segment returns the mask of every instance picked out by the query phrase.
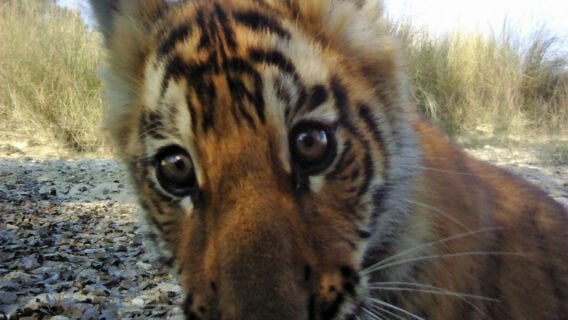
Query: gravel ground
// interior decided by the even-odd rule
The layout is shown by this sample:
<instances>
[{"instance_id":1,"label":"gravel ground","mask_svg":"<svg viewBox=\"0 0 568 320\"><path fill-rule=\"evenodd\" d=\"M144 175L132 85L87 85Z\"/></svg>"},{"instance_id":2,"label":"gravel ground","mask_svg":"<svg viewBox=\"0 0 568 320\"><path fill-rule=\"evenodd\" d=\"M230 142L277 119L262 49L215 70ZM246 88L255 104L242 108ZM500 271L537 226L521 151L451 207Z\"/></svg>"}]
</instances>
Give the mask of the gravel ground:
<instances>
[{"instance_id":1,"label":"gravel ground","mask_svg":"<svg viewBox=\"0 0 568 320\"><path fill-rule=\"evenodd\" d=\"M138 209L120 166L110 159L57 159L60 155L36 151L12 144L0 144L0 319L103 319L180 318L180 311L174 306L181 301L181 288L150 252L146 252L143 243L144 233L137 223ZM469 151L476 156L504 167L542 187L556 199L568 207L568 165L545 165L529 151L487 147Z\"/></svg>"},{"instance_id":2,"label":"gravel ground","mask_svg":"<svg viewBox=\"0 0 568 320\"><path fill-rule=\"evenodd\" d=\"M148 318L173 319L179 317L180 312L175 305L181 302L181 288L177 282L150 252L146 252L143 244L144 232L138 225L138 210L122 169L115 161L107 159L39 159L26 156L24 152L14 152L14 148L0 146L0 319L143 319Z\"/></svg>"}]
</instances>

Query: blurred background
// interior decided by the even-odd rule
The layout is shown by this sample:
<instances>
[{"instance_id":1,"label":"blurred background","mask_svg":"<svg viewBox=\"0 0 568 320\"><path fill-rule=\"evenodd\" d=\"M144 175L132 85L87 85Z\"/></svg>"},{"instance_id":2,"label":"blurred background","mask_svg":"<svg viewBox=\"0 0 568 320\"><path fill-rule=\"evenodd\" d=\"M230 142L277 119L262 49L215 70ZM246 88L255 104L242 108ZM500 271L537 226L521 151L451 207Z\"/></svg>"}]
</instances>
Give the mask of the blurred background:
<instances>
[{"instance_id":1,"label":"blurred background","mask_svg":"<svg viewBox=\"0 0 568 320\"><path fill-rule=\"evenodd\" d=\"M568 2L561 0L520 1L506 0L455 1L443 0L386 0L387 18L392 22L392 32L399 37L406 54L409 72L414 84L414 94L419 110L458 142L471 146L482 143L540 143L545 140L553 146L554 159L561 161L568 159L568 21ZM93 31L93 20L86 0L3 0L0 4L0 138L20 140L34 137L44 143L55 143L67 151L108 153L108 147L98 128L101 111L100 84L97 73L100 60L99 35Z\"/></svg>"}]
</instances>

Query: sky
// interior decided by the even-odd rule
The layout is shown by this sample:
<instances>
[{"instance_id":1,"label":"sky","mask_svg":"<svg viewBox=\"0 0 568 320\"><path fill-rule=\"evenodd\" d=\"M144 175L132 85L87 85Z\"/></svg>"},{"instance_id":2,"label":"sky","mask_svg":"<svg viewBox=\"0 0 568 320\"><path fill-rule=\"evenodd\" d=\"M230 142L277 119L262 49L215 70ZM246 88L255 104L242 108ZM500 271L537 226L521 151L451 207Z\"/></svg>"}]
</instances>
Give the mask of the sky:
<instances>
[{"instance_id":1,"label":"sky","mask_svg":"<svg viewBox=\"0 0 568 320\"><path fill-rule=\"evenodd\" d=\"M439 0L384 0L389 15L395 18L402 17L412 18L413 23L425 26L434 33L442 33L457 29L468 31L497 32L501 30L505 19L510 27L521 35L528 35L540 26L544 25L551 32L560 37L568 39L568 1L564 0L481 0L473 1Z\"/></svg>"},{"instance_id":2,"label":"sky","mask_svg":"<svg viewBox=\"0 0 568 320\"><path fill-rule=\"evenodd\" d=\"M542 25L546 26L547 30L568 42L568 0L478 0L474 1L446 0L384 0L388 15L394 19L403 18L410 18L414 25L424 26L432 32L437 34L449 32L457 29L468 31L494 32L499 33L506 19L508 26L521 37L528 36ZM85 17L89 17L87 0L56 0L61 5L80 9Z\"/></svg>"}]
</instances>

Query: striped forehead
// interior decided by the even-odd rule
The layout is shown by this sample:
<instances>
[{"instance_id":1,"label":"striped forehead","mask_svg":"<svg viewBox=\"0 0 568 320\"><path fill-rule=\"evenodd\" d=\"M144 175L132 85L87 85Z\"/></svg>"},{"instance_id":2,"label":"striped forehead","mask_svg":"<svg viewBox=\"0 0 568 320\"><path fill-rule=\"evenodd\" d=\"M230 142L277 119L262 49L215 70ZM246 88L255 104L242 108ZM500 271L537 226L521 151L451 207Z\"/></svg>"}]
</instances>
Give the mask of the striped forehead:
<instances>
[{"instance_id":1,"label":"striped forehead","mask_svg":"<svg viewBox=\"0 0 568 320\"><path fill-rule=\"evenodd\" d=\"M334 122L337 117L330 98L330 66L333 61L319 46L316 42L308 38L295 26L295 22L279 19L270 13L256 10L227 7L220 4L211 4L199 6L188 4L188 8L176 11L170 20L175 22L157 33L155 50L147 59L144 81L143 102L148 110L160 113L170 113L166 109L174 106L189 115L192 130L205 132L214 126L218 117L233 118L234 125L245 125L255 128L266 123L267 119L285 127L306 118ZM220 106L218 96L228 96Z\"/></svg>"}]
</instances>

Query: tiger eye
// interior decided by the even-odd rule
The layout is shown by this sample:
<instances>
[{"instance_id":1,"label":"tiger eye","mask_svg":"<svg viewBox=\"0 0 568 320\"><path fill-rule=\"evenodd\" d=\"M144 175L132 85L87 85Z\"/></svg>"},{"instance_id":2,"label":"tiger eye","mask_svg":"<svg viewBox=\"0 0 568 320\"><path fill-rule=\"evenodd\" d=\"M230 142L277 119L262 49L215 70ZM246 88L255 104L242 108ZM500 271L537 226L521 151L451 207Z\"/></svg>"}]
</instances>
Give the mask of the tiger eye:
<instances>
[{"instance_id":1,"label":"tiger eye","mask_svg":"<svg viewBox=\"0 0 568 320\"><path fill-rule=\"evenodd\" d=\"M167 191L177 196L182 196L189 195L196 186L197 185L193 163L189 155L182 149L178 147L171 147L165 149L158 153L156 164L156 173L161 186Z\"/></svg>"},{"instance_id":2,"label":"tiger eye","mask_svg":"<svg viewBox=\"0 0 568 320\"><path fill-rule=\"evenodd\" d=\"M336 144L335 137L331 129L324 124L313 122L305 122L298 125L293 129L290 135L290 147L292 156L296 166L306 174L315 174L325 169L331 162L335 155Z\"/></svg>"},{"instance_id":3,"label":"tiger eye","mask_svg":"<svg viewBox=\"0 0 568 320\"><path fill-rule=\"evenodd\" d=\"M307 130L299 133L296 137L295 146L296 154L303 162L307 163L311 163L316 162L326 154L328 147L328 142L327 135L325 131L314 128L311 128Z\"/></svg>"}]
</instances>

